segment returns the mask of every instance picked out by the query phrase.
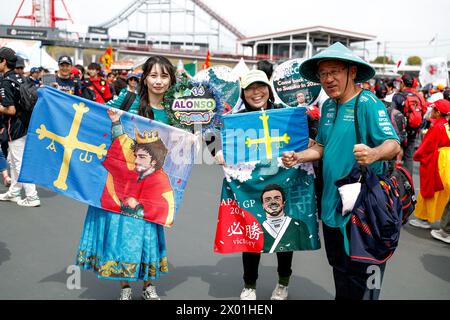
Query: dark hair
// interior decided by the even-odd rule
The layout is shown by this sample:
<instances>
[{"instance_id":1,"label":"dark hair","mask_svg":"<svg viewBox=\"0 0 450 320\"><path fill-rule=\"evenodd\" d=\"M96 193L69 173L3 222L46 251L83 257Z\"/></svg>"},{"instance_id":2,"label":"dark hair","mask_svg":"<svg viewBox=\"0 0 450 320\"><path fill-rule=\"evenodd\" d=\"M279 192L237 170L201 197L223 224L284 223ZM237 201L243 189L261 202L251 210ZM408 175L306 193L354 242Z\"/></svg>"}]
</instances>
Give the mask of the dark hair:
<instances>
[{"instance_id":1,"label":"dark hair","mask_svg":"<svg viewBox=\"0 0 450 320\"><path fill-rule=\"evenodd\" d=\"M407 87L411 87L409 88L413 87L414 81L414 77L409 74L405 74L402 76L402 80L403 84Z\"/></svg>"},{"instance_id":2,"label":"dark hair","mask_svg":"<svg viewBox=\"0 0 450 320\"><path fill-rule=\"evenodd\" d=\"M270 61L266 60L259 60L256 65L257 69L262 71L267 74L268 79L270 79L273 73L273 65Z\"/></svg>"},{"instance_id":3,"label":"dark hair","mask_svg":"<svg viewBox=\"0 0 450 320\"><path fill-rule=\"evenodd\" d=\"M450 89L446 89L445 91L444 89L443 95L444 99L448 100L449 102L450 100Z\"/></svg>"},{"instance_id":4,"label":"dark hair","mask_svg":"<svg viewBox=\"0 0 450 320\"><path fill-rule=\"evenodd\" d=\"M263 190L260 197L261 203L263 203L263 196L266 192L275 190L280 192L282 196L283 202L285 202L285 193L283 189L280 185L276 184L268 184Z\"/></svg>"},{"instance_id":5,"label":"dark hair","mask_svg":"<svg viewBox=\"0 0 450 320\"><path fill-rule=\"evenodd\" d=\"M148 153L151 157L152 161L156 160L155 171L161 169L164 165L165 159L168 152L167 148L166 147L163 142L159 139L159 140L150 143L140 144L135 143L132 145L132 149L135 154L138 150L142 150Z\"/></svg>"},{"instance_id":6,"label":"dark hair","mask_svg":"<svg viewBox=\"0 0 450 320\"><path fill-rule=\"evenodd\" d=\"M386 85L382 84L380 84L375 87L375 93L378 99L384 99L386 96L388 90L387 89Z\"/></svg>"},{"instance_id":7,"label":"dark hair","mask_svg":"<svg viewBox=\"0 0 450 320\"><path fill-rule=\"evenodd\" d=\"M84 77L85 71L85 69L82 65L78 64L74 66L76 67L76 68L81 71L81 72Z\"/></svg>"},{"instance_id":8,"label":"dark hair","mask_svg":"<svg viewBox=\"0 0 450 320\"><path fill-rule=\"evenodd\" d=\"M139 110L138 114L145 117L150 119L154 119L154 115L153 110L149 107L149 103L148 88L145 82L146 79L155 65L160 65L163 71L169 74L171 82L169 86L173 86L176 83L175 68L169 60L163 56L152 56L144 63L143 68L143 73L139 83L139 94L140 98L139 105Z\"/></svg>"},{"instance_id":9,"label":"dark hair","mask_svg":"<svg viewBox=\"0 0 450 320\"><path fill-rule=\"evenodd\" d=\"M5 59L7 68L11 70L11 69L15 69L16 67L16 62L12 62L9 60L5 58L0 58L0 63L4 61Z\"/></svg>"},{"instance_id":10,"label":"dark hair","mask_svg":"<svg viewBox=\"0 0 450 320\"><path fill-rule=\"evenodd\" d=\"M100 64L96 63L97 62L93 62L88 65L88 69L92 69L90 70L94 69L100 72L101 71L101 67Z\"/></svg>"}]
</instances>

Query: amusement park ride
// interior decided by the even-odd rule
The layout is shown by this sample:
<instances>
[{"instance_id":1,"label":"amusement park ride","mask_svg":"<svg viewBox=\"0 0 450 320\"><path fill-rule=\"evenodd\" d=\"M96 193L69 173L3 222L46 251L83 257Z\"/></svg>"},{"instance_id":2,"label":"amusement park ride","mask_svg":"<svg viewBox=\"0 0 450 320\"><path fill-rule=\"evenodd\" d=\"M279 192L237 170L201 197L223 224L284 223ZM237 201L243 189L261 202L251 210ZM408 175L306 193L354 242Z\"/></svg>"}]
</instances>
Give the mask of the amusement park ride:
<instances>
[{"instance_id":1,"label":"amusement park ride","mask_svg":"<svg viewBox=\"0 0 450 320\"><path fill-rule=\"evenodd\" d=\"M27 2L26 0L22 0L20 5L15 15L11 25L14 25L17 19L24 19L31 20L31 25L37 27L37 26L55 28L57 21L69 21L73 22L72 18L66 5L64 0L60 0L62 4L67 15L67 18L56 17L56 11L55 0L31 0L32 9L31 10L31 14L25 15L21 15L22 10L25 2Z\"/></svg>"}]
</instances>

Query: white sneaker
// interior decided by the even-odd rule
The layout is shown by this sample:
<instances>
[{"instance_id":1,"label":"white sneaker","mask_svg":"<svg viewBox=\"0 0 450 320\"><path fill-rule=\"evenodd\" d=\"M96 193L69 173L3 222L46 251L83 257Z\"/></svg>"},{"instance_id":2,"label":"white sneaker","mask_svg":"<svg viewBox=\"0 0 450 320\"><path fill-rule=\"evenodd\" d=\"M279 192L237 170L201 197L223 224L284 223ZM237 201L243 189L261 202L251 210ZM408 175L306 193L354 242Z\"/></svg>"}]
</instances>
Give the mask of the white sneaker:
<instances>
[{"instance_id":1,"label":"white sneaker","mask_svg":"<svg viewBox=\"0 0 450 320\"><path fill-rule=\"evenodd\" d=\"M1 194L0 195L0 201L9 201L17 203L17 202L21 200L21 197L18 195L13 195L8 192L5 193Z\"/></svg>"},{"instance_id":2,"label":"white sneaker","mask_svg":"<svg viewBox=\"0 0 450 320\"><path fill-rule=\"evenodd\" d=\"M415 227L421 228L424 229L431 229L431 224L429 222L419 219L411 219L410 221L409 219L409 224Z\"/></svg>"},{"instance_id":3,"label":"white sneaker","mask_svg":"<svg viewBox=\"0 0 450 320\"><path fill-rule=\"evenodd\" d=\"M119 298L119 300L132 300L132 289L128 287L129 288L122 288L121 290L121 294Z\"/></svg>"},{"instance_id":4,"label":"white sneaker","mask_svg":"<svg viewBox=\"0 0 450 320\"><path fill-rule=\"evenodd\" d=\"M19 206L28 207L37 207L41 205L39 197L27 197L21 200L17 201L17 203Z\"/></svg>"},{"instance_id":5,"label":"white sneaker","mask_svg":"<svg viewBox=\"0 0 450 320\"><path fill-rule=\"evenodd\" d=\"M251 288L244 288L241 293L240 298L240 300L256 300L256 290Z\"/></svg>"},{"instance_id":6,"label":"white sneaker","mask_svg":"<svg viewBox=\"0 0 450 320\"><path fill-rule=\"evenodd\" d=\"M144 290L143 291L142 295L145 301L146 300L160 300L160 298L157 293L156 290L156 286L152 285L150 285Z\"/></svg>"},{"instance_id":7,"label":"white sneaker","mask_svg":"<svg viewBox=\"0 0 450 320\"><path fill-rule=\"evenodd\" d=\"M288 296L288 287L280 284L277 284L272 294L271 299L272 300L287 300Z\"/></svg>"},{"instance_id":8,"label":"white sneaker","mask_svg":"<svg viewBox=\"0 0 450 320\"><path fill-rule=\"evenodd\" d=\"M450 234L449 234L445 232L441 229L437 230L432 230L431 232L431 236L434 238L450 244Z\"/></svg>"}]
</instances>

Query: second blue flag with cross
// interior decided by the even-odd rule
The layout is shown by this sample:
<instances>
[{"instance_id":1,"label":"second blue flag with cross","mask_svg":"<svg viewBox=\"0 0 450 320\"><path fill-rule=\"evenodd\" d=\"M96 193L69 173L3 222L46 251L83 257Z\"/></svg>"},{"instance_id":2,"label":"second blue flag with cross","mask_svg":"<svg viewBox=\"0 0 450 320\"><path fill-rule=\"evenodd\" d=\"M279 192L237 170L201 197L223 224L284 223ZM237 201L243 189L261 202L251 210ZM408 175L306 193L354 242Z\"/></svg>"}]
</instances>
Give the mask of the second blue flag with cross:
<instances>
[{"instance_id":1,"label":"second blue flag with cross","mask_svg":"<svg viewBox=\"0 0 450 320\"><path fill-rule=\"evenodd\" d=\"M284 109L278 109L230 115L223 117L223 123L222 138L224 158L227 164L235 164L263 160L270 160L281 156L284 151L300 151L306 149L308 145L308 123L304 108L286 108Z\"/></svg>"}]
</instances>

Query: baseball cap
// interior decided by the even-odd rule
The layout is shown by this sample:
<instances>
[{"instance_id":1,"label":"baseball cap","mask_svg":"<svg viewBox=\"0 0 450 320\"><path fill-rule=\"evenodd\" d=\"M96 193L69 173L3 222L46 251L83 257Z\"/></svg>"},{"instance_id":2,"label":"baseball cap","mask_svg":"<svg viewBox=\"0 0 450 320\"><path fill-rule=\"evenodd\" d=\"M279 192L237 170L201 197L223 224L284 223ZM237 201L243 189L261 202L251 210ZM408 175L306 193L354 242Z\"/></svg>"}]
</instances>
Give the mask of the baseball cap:
<instances>
[{"instance_id":1,"label":"baseball cap","mask_svg":"<svg viewBox=\"0 0 450 320\"><path fill-rule=\"evenodd\" d=\"M30 73L34 73L39 72L41 71L39 67L33 67L30 69Z\"/></svg>"},{"instance_id":2,"label":"baseball cap","mask_svg":"<svg viewBox=\"0 0 450 320\"><path fill-rule=\"evenodd\" d=\"M61 56L60 56L58 60L58 65L64 64L64 63L68 64L73 65L72 60L69 56L65 55Z\"/></svg>"},{"instance_id":3,"label":"baseball cap","mask_svg":"<svg viewBox=\"0 0 450 320\"><path fill-rule=\"evenodd\" d=\"M270 83L268 79L266 74L263 71L259 70L251 70L245 74L241 79L241 86L244 90L254 83L259 82L259 83L263 83L270 87Z\"/></svg>"},{"instance_id":4,"label":"baseball cap","mask_svg":"<svg viewBox=\"0 0 450 320\"><path fill-rule=\"evenodd\" d=\"M449 101L444 99L441 99L434 102L434 108L435 108L440 112L445 115L446 115L450 114L450 103Z\"/></svg>"},{"instance_id":5,"label":"baseball cap","mask_svg":"<svg viewBox=\"0 0 450 320\"><path fill-rule=\"evenodd\" d=\"M127 80L132 79L130 78L135 78L139 80L140 76L138 74L134 73L129 73L127 76Z\"/></svg>"},{"instance_id":6,"label":"baseball cap","mask_svg":"<svg viewBox=\"0 0 450 320\"><path fill-rule=\"evenodd\" d=\"M0 50L0 58L3 58L10 62L14 63L17 61L17 57L15 51L10 48L6 47L1 47Z\"/></svg>"},{"instance_id":7,"label":"baseball cap","mask_svg":"<svg viewBox=\"0 0 450 320\"><path fill-rule=\"evenodd\" d=\"M17 59L15 68L25 68L25 61L22 57L18 56L17 55Z\"/></svg>"}]
</instances>

